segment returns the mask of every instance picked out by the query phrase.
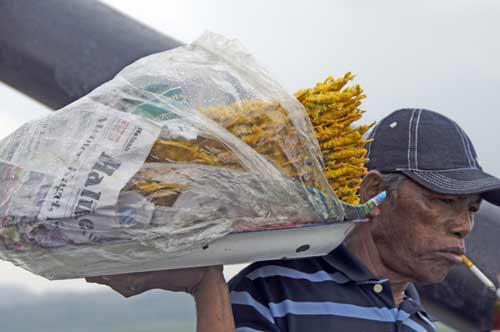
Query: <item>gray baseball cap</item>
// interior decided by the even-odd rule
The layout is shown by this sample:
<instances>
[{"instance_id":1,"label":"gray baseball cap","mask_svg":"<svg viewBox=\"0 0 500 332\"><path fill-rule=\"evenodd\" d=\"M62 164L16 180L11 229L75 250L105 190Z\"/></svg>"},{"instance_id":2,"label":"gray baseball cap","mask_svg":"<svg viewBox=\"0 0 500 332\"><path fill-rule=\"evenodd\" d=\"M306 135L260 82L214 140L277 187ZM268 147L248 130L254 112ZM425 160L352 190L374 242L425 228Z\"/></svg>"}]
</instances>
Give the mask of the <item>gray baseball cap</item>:
<instances>
[{"instance_id":1,"label":"gray baseball cap","mask_svg":"<svg viewBox=\"0 0 500 332\"><path fill-rule=\"evenodd\" d=\"M500 206L500 179L484 172L478 162L476 153L471 141L464 131L452 120L438 113L423 109L401 109L392 113L380 121L369 133L368 138L374 141L367 143L367 157L369 161L365 164L368 169L383 172L401 172L424 187L432 191L445 194L458 195L479 194L486 200L493 204Z\"/></svg>"}]
</instances>

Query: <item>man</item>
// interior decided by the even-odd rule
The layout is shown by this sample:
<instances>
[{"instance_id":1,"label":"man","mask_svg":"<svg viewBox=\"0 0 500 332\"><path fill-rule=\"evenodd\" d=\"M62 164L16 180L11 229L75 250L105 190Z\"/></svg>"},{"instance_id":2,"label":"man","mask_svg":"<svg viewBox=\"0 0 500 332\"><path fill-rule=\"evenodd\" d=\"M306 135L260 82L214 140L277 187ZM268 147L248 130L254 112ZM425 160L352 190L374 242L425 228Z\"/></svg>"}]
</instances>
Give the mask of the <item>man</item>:
<instances>
[{"instance_id":1,"label":"man","mask_svg":"<svg viewBox=\"0 0 500 332\"><path fill-rule=\"evenodd\" d=\"M373 141L368 144L368 174L364 177L359 193L363 202L383 191L388 191L388 200L370 213L369 222L358 225L342 245L326 256L255 263L246 268L229 283L230 294L219 267L214 267L92 278L88 281L106 284L128 297L153 288L187 291L195 296L199 331L236 331L244 332L263 331L434 331L432 320L421 305L412 282L434 283L442 280L452 266L460 264L460 257L464 252L464 239L472 230L474 213L478 211L482 198L500 206L500 180L483 172L478 163L475 151L469 139L456 123L435 112L419 109L405 109L394 112L380 121L370 134Z\"/></svg>"}]
</instances>

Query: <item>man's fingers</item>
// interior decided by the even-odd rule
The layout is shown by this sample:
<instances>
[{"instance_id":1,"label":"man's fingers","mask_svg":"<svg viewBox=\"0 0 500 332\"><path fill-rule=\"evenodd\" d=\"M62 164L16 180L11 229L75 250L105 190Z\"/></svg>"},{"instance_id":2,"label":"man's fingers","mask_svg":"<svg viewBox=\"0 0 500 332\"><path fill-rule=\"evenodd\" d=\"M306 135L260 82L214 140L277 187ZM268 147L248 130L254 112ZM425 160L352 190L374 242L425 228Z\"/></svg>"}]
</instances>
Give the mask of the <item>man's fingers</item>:
<instances>
[{"instance_id":1,"label":"man's fingers","mask_svg":"<svg viewBox=\"0 0 500 332\"><path fill-rule=\"evenodd\" d=\"M213 279L217 276L222 275L223 265L215 266L163 271L132 273L104 276L87 277L86 281L90 283L94 283L108 286L125 297L133 296L152 289L161 289L173 291L181 291L191 293L197 288L204 279Z\"/></svg>"},{"instance_id":2,"label":"man's fingers","mask_svg":"<svg viewBox=\"0 0 500 332\"><path fill-rule=\"evenodd\" d=\"M103 282L103 281L102 277L87 277L85 278L86 282L91 283L97 283L99 284Z\"/></svg>"},{"instance_id":3,"label":"man's fingers","mask_svg":"<svg viewBox=\"0 0 500 332\"><path fill-rule=\"evenodd\" d=\"M93 277L87 277L85 278L88 283L95 283L104 285L108 285L111 283L116 283L122 281L117 278L113 279L113 277L107 276L97 276Z\"/></svg>"}]
</instances>

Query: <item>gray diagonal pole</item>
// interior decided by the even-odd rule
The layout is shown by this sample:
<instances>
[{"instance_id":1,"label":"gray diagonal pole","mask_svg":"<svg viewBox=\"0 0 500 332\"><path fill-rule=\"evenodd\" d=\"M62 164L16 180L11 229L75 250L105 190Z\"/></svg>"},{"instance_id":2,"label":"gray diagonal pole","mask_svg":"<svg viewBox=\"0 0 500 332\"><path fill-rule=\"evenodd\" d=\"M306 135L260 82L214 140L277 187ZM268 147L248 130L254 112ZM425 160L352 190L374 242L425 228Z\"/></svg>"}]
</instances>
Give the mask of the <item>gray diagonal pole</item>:
<instances>
[{"instance_id":1,"label":"gray diagonal pole","mask_svg":"<svg viewBox=\"0 0 500 332\"><path fill-rule=\"evenodd\" d=\"M146 55L170 49L182 44L178 41L153 30L97 1L91 0L1 0L0 5L0 80L7 84L54 109L58 109L83 96L99 85L109 80L126 65Z\"/></svg>"}]
</instances>

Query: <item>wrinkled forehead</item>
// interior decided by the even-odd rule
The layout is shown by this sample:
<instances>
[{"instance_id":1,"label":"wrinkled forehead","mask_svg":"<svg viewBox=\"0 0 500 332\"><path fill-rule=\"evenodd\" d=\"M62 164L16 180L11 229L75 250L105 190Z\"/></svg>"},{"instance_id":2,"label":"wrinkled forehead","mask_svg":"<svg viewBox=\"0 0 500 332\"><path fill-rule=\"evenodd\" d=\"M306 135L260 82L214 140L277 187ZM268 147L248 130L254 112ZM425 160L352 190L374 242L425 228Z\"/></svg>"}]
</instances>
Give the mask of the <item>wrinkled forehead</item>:
<instances>
[{"instance_id":1,"label":"wrinkled forehead","mask_svg":"<svg viewBox=\"0 0 500 332\"><path fill-rule=\"evenodd\" d=\"M434 197L464 201L474 203L478 202L479 204L482 200L481 194L460 194L460 195L440 193L429 189L417 183L411 179L407 177L402 185L406 186L407 190L413 191L427 196Z\"/></svg>"}]
</instances>

